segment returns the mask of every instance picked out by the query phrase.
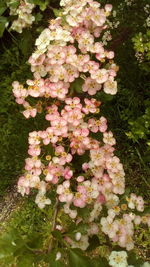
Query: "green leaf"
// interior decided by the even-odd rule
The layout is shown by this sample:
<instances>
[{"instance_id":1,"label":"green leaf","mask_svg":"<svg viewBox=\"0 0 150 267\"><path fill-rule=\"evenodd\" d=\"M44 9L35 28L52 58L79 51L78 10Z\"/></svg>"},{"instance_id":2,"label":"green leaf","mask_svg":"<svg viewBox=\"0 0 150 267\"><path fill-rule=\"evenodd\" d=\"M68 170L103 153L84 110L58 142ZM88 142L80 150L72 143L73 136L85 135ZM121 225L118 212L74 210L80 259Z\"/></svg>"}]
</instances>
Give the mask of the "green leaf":
<instances>
[{"instance_id":1,"label":"green leaf","mask_svg":"<svg viewBox=\"0 0 150 267\"><path fill-rule=\"evenodd\" d=\"M2 1L0 4L0 16L4 13L7 8L6 3Z\"/></svg>"},{"instance_id":2,"label":"green leaf","mask_svg":"<svg viewBox=\"0 0 150 267\"><path fill-rule=\"evenodd\" d=\"M22 255L18 257L17 256L18 262L18 266L21 267L27 267L31 266L32 267L34 262L34 255L32 254L24 254Z\"/></svg>"},{"instance_id":3,"label":"green leaf","mask_svg":"<svg viewBox=\"0 0 150 267\"><path fill-rule=\"evenodd\" d=\"M146 214L150 214L150 207L146 207L142 213L143 215Z\"/></svg>"},{"instance_id":4,"label":"green leaf","mask_svg":"<svg viewBox=\"0 0 150 267\"><path fill-rule=\"evenodd\" d=\"M79 78L75 80L76 81L72 83L71 88L70 86L71 91L79 93L82 93L82 86L84 82L84 80L80 78Z\"/></svg>"},{"instance_id":5,"label":"green leaf","mask_svg":"<svg viewBox=\"0 0 150 267\"><path fill-rule=\"evenodd\" d=\"M65 267L66 266L62 261L62 259L56 261L56 255L58 251L58 249L56 249L52 250L49 254L47 254L46 258L46 262L50 264L47 266L52 267ZM60 249L59 251L63 253Z\"/></svg>"},{"instance_id":6,"label":"green leaf","mask_svg":"<svg viewBox=\"0 0 150 267\"><path fill-rule=\"evenodd\" d=\"M70 265L68 266L77 267L90 267L92 266L90 262L90 259L82 254L82 253L83 252L78 249L71 249L68 254L69 258L69 263Z\"/></svg>"},{"instance_id":7,"label":"green leaf","mask_svg":"<svg viewBox=\"0 0 150 267\"><path fill-rule=\"evenodd\" d=\"M61 16L62 14L62 9L57 9L53 8L54 15L57 17Z\"/></svg>"},{"instance_id":8,"label":"green leaf","mask_svg":"<svg viewBox=\"0 0 150 267\"><path fill-rule=\"evenodd\" d=\"M59 240L62 240L62 236L60 231L58 230L56 230L52 232L53 237L54 237Z\"/></svg>"},{"instance_id":9,"label":"green leaf","mask_svg":"<svg viewBox=\"0 0 150 267\"><path fill-rule=\"evenodd\" d=\"M105 103L105 102L112 101L112 100L114 97L114 95L110 95L105 93L105 92L100 91L100 93L99 91L96 95L97 99Z\"/></svg>"},{"instance_id":10,"label":"green leaf","mask_svg":"<svg viewBox=\"0 0 150 267\"><path fill-rule=\"evenodd\" d=\"M4 36L3 35L3 33L5 29L7 21L7 18L2 16L0 16L0 37Z\"/></svg>"},{"instance_id":11,"label":"green leaf","mask_svg":"<svg viewBox=\"0 0 150 267\"><path fill-rule=\"evenodd\" d=\"M50 263L49 262L49 267L64 267L65 266L64 263L59 260L55 261L57 260L54 261Z\"/></svg>"},{"instance_id":12,"label":"green leaf","mask_svg":"<svg viewBox=\"0 0 150 267\"><path fill-rule=\"evenodd\" d=\"M22 37L19 43L19 47L21 51L24 56L28 56L29 52L30 51L32 47L31 46L32 36L30 31L29 30L25 30L22 35Z\"/></svg>"},{"instance_id":13,"label":"green leaf","mask_svg":"<svg viewBox=\"0 0 150 267\"><path fill-rule=\"evenodd\" d=\"M143 260L138 258L137 257L135 253L131 252L131 254L129 251L128 256L128 264L131 265L129 264L136 266L136 267L140 267L143 263Z\"/></svg>"},{"instance_id":14,"label":"green leaf","mask_svg":"<svg viewBox=\"0 0 150 267\"><path fill-rule=\"evenodd\" d=\"M37 23L42 20L43 16L39 11L35 16L35 23Z\"/></svg>"},{"instance_id":15,"label":"green leaf","mask_svg":"<svg viewBox=\"0 0 150 267\"><path fill-rule=\"evenodd\" d=\"M99 258L95 258L91 260L92 262L92 267L109 267L109 265L106 259L101 257L97 257Z\"/></svg>"},{"instance_id":16,"label":"green leaf","mask_svg":"<svg viewBox=\"0 0 150 267\"><path fill-rule=\"evenodd\" d=\"M19 6L20 2L21 1L17 0L9 3L9 7L12 7L10 8L15 9Z\"/></svg>"},{"instance_id":17,"label":"green leaf","mask_svg":"<svg viewBox=\"0 0 150 267\"><path fill-rule=\"evenodd\" d=\"M38 5L41 11L44 11L49 3L51 1L47 0L43 1L44 0L28 0L29 2L33 4Z\"/></svg>"},{"instance_id":18,"label":"green leaf","mask_svg":"<svg viewBox=\"0 0 150 267\"><path fill-rule=\"evenodd\" d=\"M93 235L90 239L89 237L89 242L90 244L87 250L90 251L96 249L100 244L99 237L98 239L97 235Z\"/></svg>"},{"instance_id":19,"label":"green leaf","mask_svg":"<svg viewBox=\"0 0 150 267\"><path fill-rule=\"evenodd\" d=\"M87 233L88 225L88 224L80 222L79 224L71 223L68 229L68 233L72 233L73 235L77 232L81 232L82 234L86 234Z\"/></svg>"}]
</instances>

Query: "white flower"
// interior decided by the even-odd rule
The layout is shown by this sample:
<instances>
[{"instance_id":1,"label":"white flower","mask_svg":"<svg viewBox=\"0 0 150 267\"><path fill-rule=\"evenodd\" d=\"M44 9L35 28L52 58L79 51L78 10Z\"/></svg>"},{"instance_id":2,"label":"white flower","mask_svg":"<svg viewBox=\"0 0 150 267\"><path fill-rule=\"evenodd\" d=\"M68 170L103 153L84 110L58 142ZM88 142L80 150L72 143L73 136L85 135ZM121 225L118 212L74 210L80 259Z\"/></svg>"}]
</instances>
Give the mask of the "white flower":
<instances>
[{"instance_id":1,"label":"white flower","mask_svg":"<svg viewBox=\"0 0 150 267\"><path fill-rule=\"evenodd\" d=\"M38 46L38 49L41 50L45 49L49 44L50 43L50 39L51 31L47 28L45 29L44 29L38 38L39 39L36 39L35 45Z\"/></svg>"},{"instance_id":2,"label":"white flower","mask_svg":"<svg viewBox=\"0 0 150 267\"><path fill-rule=\"evenodd\" d=\"M63 40L61 41L66 42L73 41L73 39L70 32L66 30L62 29L64 28L58 27L60 28L56 29L56 35L55 40Z\"/></svg>"},{"instance_id":3,"label":"white flower","mask_svg":"<svg viewBox=\"0 0 150 267\"><path fill-rule=\"evenodd\" d=\"M108 94L115 95L117 92L117 82L113 80L109 80L105 82L104 85L104 92Z\"/></svg>"},{"instance_id":4,"label":"white flower","mask_svg":"<svg viewBox=\"0 0 150 267\"><path fill-rule=\"evenodd\" d=\"M102 205L99 203L95 203L94 206L93 210L90 212L89 222L91 222L95 220L93 219L97 219L102 209Z\"/></svg>"},{"instance_id":5,"label":"white flower","mask_svg":"<svg viewBox=\"0 0 150 267\"><path fill-rule=\"evenodd\" d=\"M108 144L112 146L116 144L115 137L114 139L113 134L110 130L109 132L104 132L103 135L103 142L106 144Z\"/></svg>"},{"instance_id":6,"label":"white flower","mask_svg":"<svg viewBox=\"0 0 150 267\"><path fill-rule=\"evenodd\" d=\"M51 204L51 200L45 197L46 196L42 193L38 193L36 197L35 202L41 210L42 209L46 206L44 205L48 205Z\"/></svg>"},{"instance_id":7,"label":"white flower","mask_svg":"<svg viewBox=\"0 0 150 267\"><path fill-rule=\"evenodd\" d=\"M127 265L127 253L124 251L117 251L119 252L115 251L112 251L109 257L109 262L110 266L119 267L127 267L128 263Z\"/></svg>"},{"instance_id":8,"label":"white flower","mask_svg":"<svg viewBox=\"0 0 150 267\"><path fill-rule=\"evenodd\" d=\"M60 6L65 6L71 4L72 0L61 0L60 2Z\"/></svg>"},{"instance_id":9,"label":"white flower","mask_svg":"<svg viewBox=\"0 0 150 267\"><path fill-rule=\"evenodd\" d=\"M80 241L77 242L73 242L71 246L73 247L71 248L79 248L83 250L86 250L89 245L88 238L88 236L86 235L82 235Z\"/></svg>"}]
</instances>

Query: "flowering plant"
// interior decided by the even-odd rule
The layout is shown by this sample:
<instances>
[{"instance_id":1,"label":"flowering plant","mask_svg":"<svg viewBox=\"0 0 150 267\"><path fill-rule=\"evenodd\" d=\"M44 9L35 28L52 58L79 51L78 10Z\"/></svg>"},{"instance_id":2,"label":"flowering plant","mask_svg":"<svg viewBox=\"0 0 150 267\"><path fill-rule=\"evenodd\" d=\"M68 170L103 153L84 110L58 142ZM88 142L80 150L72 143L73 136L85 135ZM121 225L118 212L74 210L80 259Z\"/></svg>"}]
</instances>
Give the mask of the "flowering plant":
<instances>
[{"instance_id":1,"label":"flowering plant","mask_svg":"<svg viewBox=\"0 0 150 267\"><path fill-rule=\"evenodd\" d=\"M17 81L13 81L13 91L17 103L23 105L24 109L22 112L26 119L33 117L43 112L46 122L46 129L29 133L28 144L28 156L25 161L25 167L23 175L18 180L18 190L23 196L35 192L35 202L41 210L47 205L54 205L54 214L52 220L50 241L46 249L50 253L54 248L54 239L58 241L55 261L62 261L65 265L67 261L61 250L62 244L68 248L79 248L86 251L90 245L91 237L104 233L113 243L129 251L134 248L134 227L142 223L150 225L150 216L139 216L144 210L144 203L143 198L134 194L125 195L125 174L119 158L114 154L116 141L112 132L108 129L107 120L104 116L100 115L101 102L97 100L97 92L103 91L107 94L115 95L117 91L117 82L115 78L118 70L117 66L114 62L114 52L107 50L99 39L108 26L106 22L112 9L112 5L106 4L103 9L98 2L91 0L76 1L68 0L61 0L62 9L59 15L55 20L51 20L47 28L43 30L35 43L36 48L29 60L34 79L27 80L24 86ZM110 260L110 266L127 266L127 255L124 251L121 258L119 254L111 253ZM62 213L68 215L75 226L74 234L70 233L61 220ZM70 264L73 264L75 256L81 259L79 267L84 261L78 250L70 250Z\"/></svg>"}]
</instances>

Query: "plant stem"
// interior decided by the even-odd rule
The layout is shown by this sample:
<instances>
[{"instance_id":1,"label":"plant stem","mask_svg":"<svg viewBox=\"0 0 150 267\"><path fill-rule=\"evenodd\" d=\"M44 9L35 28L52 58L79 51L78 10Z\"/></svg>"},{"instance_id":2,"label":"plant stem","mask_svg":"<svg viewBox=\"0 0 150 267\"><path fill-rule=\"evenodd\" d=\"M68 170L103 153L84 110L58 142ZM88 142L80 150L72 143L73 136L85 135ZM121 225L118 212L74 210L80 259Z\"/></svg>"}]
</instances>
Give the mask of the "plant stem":
<instances>
[{"instance_id":1,"label":"plant stem","mask_svg":"<svg viewBox=\"0 0 150 267\"><path fill-rule=\"evenodd\" d=\"M56 201L54 209L54 214L52 223L52 227L51 232L55 230L57 216L58 214L58 206L59 202L57 198ZM49 254L52 249L53 242L53 238L52 236L48 247L48 252Z\"/></svg>"}]
</instances>

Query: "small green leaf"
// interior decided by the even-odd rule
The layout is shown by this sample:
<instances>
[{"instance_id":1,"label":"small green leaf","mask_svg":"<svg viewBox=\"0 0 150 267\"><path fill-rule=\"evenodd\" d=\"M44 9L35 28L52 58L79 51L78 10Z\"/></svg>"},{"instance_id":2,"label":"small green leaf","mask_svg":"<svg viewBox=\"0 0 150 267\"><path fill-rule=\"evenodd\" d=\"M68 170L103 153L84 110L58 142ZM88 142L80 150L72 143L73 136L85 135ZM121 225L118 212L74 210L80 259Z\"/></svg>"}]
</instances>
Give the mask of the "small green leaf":
<instances>
[{"instance_id":1,"label":"small green leaf","mask_svg":"<svg viewBox=\"0 0 150 267\"><path fill-rule=\"evenodd\" d=\"M70 265L68 266L79 267L90 267L92 266L90 262L90 259L82 254L82 253L83 252L78 249L71 249L68 254L69 258L69 261Z\"/></svg>"}]
</instances>

